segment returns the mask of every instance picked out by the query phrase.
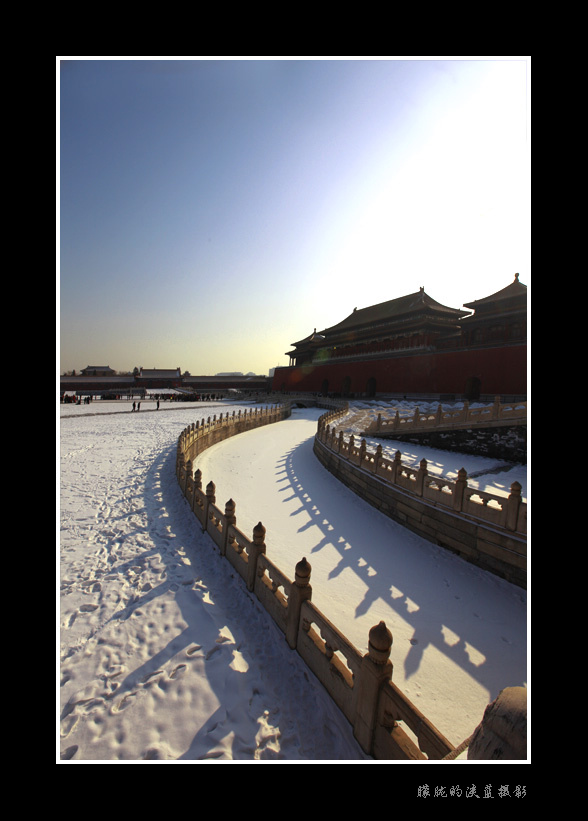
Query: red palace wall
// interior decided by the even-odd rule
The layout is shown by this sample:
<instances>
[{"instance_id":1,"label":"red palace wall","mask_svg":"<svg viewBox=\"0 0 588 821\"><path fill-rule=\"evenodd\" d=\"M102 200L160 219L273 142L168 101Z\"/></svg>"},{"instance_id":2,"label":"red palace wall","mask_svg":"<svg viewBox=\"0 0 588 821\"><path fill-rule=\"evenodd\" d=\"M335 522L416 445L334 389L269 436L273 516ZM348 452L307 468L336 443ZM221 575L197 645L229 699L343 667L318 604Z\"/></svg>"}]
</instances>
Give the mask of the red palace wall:
<instances>
[{"instance_id":1,"label":"red palace wall","mask_svg":"<svg viewBox=\"0 0 588 821\"><path fill-rule=\"evenodd\" d=\"M464 395L469 380L473 377L479 379L479 390L480 394L504 395L508 394L527 395L527 349L526 345L507 347L398 356L385 359L340 362L332 361L325 364L276 368L271 389L275 391L298 391L319 393L324 391L324 380L328 380L327 393L343 393L345 380L350 379L347 393L368 394L368 380L375 379L375 393L431 393Z\"/></svg>"}]
</instances>

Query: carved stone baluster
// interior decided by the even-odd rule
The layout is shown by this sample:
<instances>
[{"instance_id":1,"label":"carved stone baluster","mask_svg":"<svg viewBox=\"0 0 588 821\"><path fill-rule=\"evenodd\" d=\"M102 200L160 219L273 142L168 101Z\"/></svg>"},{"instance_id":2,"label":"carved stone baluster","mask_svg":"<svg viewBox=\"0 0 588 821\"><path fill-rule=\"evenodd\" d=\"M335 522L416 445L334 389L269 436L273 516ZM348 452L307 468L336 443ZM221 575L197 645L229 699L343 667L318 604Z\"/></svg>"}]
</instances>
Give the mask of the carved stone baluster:
<instances>
[{"instance_id":1,"label":"carved stone baluster","mask_svg":"<svg viewBox=\"0 0 588 821\"><path fill-rule=\"evenodd\" d=\"M358 674L356 706L356 713L354 723L354 735L364 751L370 754L372 750L374 731L376 726L379 692L383 682L392 680L393 665L389 658L393 641L392 634L383 621L371 629L369 634L368 653L364 655Z\"/></svg>"}]
</instances>

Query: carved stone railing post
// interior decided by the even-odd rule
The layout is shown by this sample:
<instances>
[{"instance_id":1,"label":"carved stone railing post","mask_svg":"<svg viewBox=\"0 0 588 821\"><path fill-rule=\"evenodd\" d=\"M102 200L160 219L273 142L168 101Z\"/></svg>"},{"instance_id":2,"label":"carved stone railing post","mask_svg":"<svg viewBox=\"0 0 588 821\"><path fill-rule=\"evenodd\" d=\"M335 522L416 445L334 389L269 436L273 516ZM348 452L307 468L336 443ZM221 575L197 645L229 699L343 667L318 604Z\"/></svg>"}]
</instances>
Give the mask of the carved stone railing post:
<instances>
[{"instance_id":1,"label":"carved stone railing post","mask_svg":"<svg viewBox=\"0 0 588 821\"><path fill-rule=\"evenodd\" d=\"M468 760L527 760L527 689L521 686L504 688L495 700L487 706L482 721L470 738L467 756Z\"/></svg>"},{"instance_id":2,"label":"carved stone railing post","mask_svg":"<svg viewBox=\"0 0 588 821\"><path fill-rule=\"evenodd\" d=\"M462 467L458 472L458 477L454 485L453 500L453 510L458 511L462 510L464 495L467 488L467 471Z\"/></svg>"},{"instance_id":3,"label":"carved stone railing post","mask_svg":"<svg viewBox=\"0 0 588 821\"><path fill-rule=\"evenodd\" d=\"M376 448L376 452L374 460L374 473L377 474L379 469L379 465L382 458L382 453L383 449L381 444L378 444Z\"/></svg>"},{"instance_id":4,"label":"carved stone railing post","mask_svg":"<svg viewBox=\"0 0 588 821\"><path fill-rule=\"evenodd\" d=\"M247 587L250 592L254 590L257 567L258 557L266 552L265 538L266 530L260 521L253 529L253 541L247 549L248 559L248 568L246 582Z\"/></svg>"},{"instance_id":5,"label":"carved stone railing post","mask_svg":"<svg viewBox=\"0 0 588 821\"><path fill-rule=\"evenodd\" d=\"M511 490L506 507L506 520L505 525L508 530L516 531L518 522L519 511L521 504L521 495L522 487L519 482L516 481L511 484Z\"/></svg>"},{"instance_id":6,"label":"carved stone railing post","mask_svg":"<svg viewBox=\"0 0 588 821\"><path fill-rule=\"evenodd\" d=\"M183 489L185 497L191 501L193 493L193 479L192 474L193 470L192 461L188 460L186 464L185 484Z\"/></svg>"},{"instance_id":7,"label":"carved stone railing post","mask_svg":"<svg viewBox=\"0 0 588 821\"><path fill-rule=\"evenodd\" d=\"M197 503L197 491L201 491L202 487L202 474L199 468L194 473L193 483L193 487L191 503L191 508L194 513Z\"/></svg>"},{"instance_id":8,"label":"carved stone railing post","mask_svg":"<svg viewBox=\"0 0 588 821\"><path fill-rule=\"evenodd\" d=\"M214 482L210 481L206 488L206 498L204 514L203 520L204 524L203 527L203 531L206 532L208 525L209 509L211 504L215 505L216 501L215 491L216 491Z\"/></svg>"},{"instance_id":9,"label":"carved stone railing post","mask_svg":"<svg viewBox=\"0 0 588 821\"><path fill-rule=\"evenodd\" d=\"M335 425L333 423L331 434L331 440L330 447L334 452L338 452L340 445L340 435L342 432L341 430L338 435Z\"/></svg>"},{"instance_id":10,"label":"carved stone railing post","mask_svg":"<svg viewBox=\"0 0 588 821\"><path fill-rule=\"evenodd\" d=\"M392 679L393 665L389 658L393 640L392 635L383 621L370 630L369 636L368 653L364 655L357 677L357 693L355 705L354 736L364 751L371 755L378 708L379 693L383 683Z\"/></svg>"},{"instance_id":11,"label":"carved stone railing post","mask_svg":"<svg viewBox=\"0 0 588 821\"><path fill-rule=\"evenodd\" d=\"M184 495L187 498L190 493L191 496L192 490L192 460L188 459L186 463L186 475L184 479L184 488L183 486Z\"/></svg>"},{"instance_id":12,"label":"carved stone railing post","mask_svg":"<svg viewBox=\"0 0 588 821\"><path fill-rule=\"evenodd\" d=\"M225 505L225 510L224 514L225 518L225 527L221 549L221 555L225 556L227 548L229 528L236 525L236 517L235 512L236 508L236 504L233 499L229 499Z\"/></svg>"},{"instance_id":13,"label":"carved stone railing post","mask_svg":"<svg viewBox=\"0 0 588 821\"><path fill-rule=\"evenodd\" d=\"M401 454L398 449L395 454L394 460L392 466L390 481L395 484L397 480L398 473L401 468Z\"/></svg>"},{"instance_id":14,"label":"carved stone railing post","mask_svg":"<svg viewBox=\"0 0 588 821\"><path fill-rule=\"evenodd\" d=\"M296 649L300 618L301 609L303 601L310 601L312 597L312 589L310 584L311 566L304 557L295 567L295 578L294 582L291 586L288 601L288 620L286 630L286 638L289 645L292 649Z\"/></svg>"},{"instance_id":15,"label":"carved stone railing post","mask_svg":"<svg viewBox=\"0 0 588 821\"><path fill-rule=\"evenodd\" d=\"M427 469L427 461L423 458L420 463L418 472L416 478L416 484L415 493L419 496L423 495L424 484L425 478L428 472Z\"/></svg>"},{"instance_id":16,"label":"carved stone railing post","mask_svg":"<svg viewBox=\"0 0 588 821\"><path fill-rule=\"evenodd\" d=\"M367 447L365 439L362 438L359 451L359 466L361 467L366 457L366 453Z\"/></svg>"}]
</instances>

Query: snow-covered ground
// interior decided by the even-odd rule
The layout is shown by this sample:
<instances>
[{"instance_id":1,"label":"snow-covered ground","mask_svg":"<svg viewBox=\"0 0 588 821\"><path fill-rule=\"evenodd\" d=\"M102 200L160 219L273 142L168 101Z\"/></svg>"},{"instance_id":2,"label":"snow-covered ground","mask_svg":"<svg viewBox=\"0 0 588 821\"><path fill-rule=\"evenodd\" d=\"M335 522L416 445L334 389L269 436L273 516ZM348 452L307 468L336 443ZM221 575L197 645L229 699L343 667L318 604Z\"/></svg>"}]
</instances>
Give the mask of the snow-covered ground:
<instances>
[{"instance_id":1,"label":"snow-covered ground","mask_svg":"<svg viewBox=\"0 0 588 821\"><path fill-rule=\"evenodd\" d=\"M60 406L60 650L59 749L62 760L73 762L119 761L370 762L353 739L352 729L261 607L199 529L177 485L174 469L177 436L191 422L244 406L236 404L174 403L145 400L134 414L129 401ZM383 619L393 634L394 681L451 742L457 745L478 725L487 704L505 687L527 683L526 593L406 531L355 496L323 469L311 450L317 419L323 411L298 409L287 421L236 436L206 451L198 460L204 483L215 481L219 506L234 498L238 525L248 535L259 520L266 526L267 555L292 578L296 562L305 555L312 566L313 602L365 653L369 629ZM491 491L495 481L508 490L515 477L526 488L525 470L484 459L402 445L403 461L428 459L430 467L451 478L461 466L479 475L480 488Z\"/></svg>"}]
</instances>

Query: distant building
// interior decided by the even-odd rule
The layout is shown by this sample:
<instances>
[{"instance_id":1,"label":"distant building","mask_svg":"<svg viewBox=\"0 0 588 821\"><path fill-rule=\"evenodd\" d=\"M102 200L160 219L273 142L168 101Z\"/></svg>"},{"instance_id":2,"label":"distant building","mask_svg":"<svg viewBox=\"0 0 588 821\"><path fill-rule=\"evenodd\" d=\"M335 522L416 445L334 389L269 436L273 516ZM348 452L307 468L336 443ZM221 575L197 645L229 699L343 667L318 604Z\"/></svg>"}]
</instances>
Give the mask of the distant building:
<instances>
[{"instance_id":1,"label":"distant building","mask_svg":"<svg viewBox=\"0 0 588 821\"><path fill-rule=\"evenodd\" d=\"M217 396L228 395L229 391L242 391L250 393L268 392L271 387L271 378L249 374L220 374L213 376L191 376L187 372L182 375L181 369L141 369L133 375L115 376L111 368L107 370L111 373L101 376L98 368L89 368L90 376L61 376L60 381L60 390L62 394L66 392L75 392L81 395L142 395L148 390L160 390L200 396L213 394ZM96 374L91 373L96 369Z\"/></svg>"},{"instance_id":2,"label":"distant building","mask_svg":"<svg viewBox=\"0 0 588 821\"><path fill-rule=\"evenodd\" d=\"M271 388L271 379L265 376L249 374L245 375L241 374L230 374L217 374L214 376L196 376L184 377L183 384L185 388L190 388L197 392L206 392L221 393L228 390L250 392L268 392Z\"/></svg>"},{"instance_id":3,"label":"distant building","mask_svg":"<svg viewBox=\"0 0 588 821\"><path fill-rule=\"evenodd\" d=\"M80 372L84 376L115 376L115 371L108 366L93 366L89 365Z\"/></svg>"},{"instance_id":4,"label":"distant building","mask_svg":"<svg viewBox=\"0 0 588 821\"><path fill-rule=\"evenodd\" d=\"M299 391L344 396L373 396L384 393L446 395L476 399L483 395L526 396L527 390L527 288L516 275L512 284L491 296L464 305L468 310L452 308L436 302L421 287L418 292L353 312L338 324L310 335L295 343L289 353L290 367L275 368L272 387L274 391L293 392Z\"/></svg>"},{"instance_id":5,"label":"distant building","mask_svg":"<svg viewBox=\"0 0 588 821\"><path fill-rule=\"evenodd\" d=\"M151 388L161 388L176 389L182 387L182 375L180 367L173 369L149 369L141 368L139 373L136 377L136 384L138 387Z\"/></svg>"}]
</instances>

